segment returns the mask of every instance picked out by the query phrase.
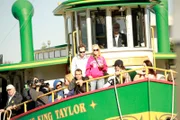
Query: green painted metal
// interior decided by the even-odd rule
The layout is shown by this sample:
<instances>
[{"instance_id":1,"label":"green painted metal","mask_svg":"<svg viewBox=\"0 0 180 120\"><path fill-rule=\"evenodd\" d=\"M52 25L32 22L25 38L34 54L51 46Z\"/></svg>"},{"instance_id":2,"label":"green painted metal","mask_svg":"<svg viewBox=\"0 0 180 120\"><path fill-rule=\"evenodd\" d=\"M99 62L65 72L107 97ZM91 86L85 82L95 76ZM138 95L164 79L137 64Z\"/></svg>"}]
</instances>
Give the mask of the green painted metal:
<instances>
[{"instance_id":1,"label":"green painted metal","mask_svg":"<svg viewBox=\"0 0 180 120\"><path fill-rule=\"evenodd\" d=\"M34 52L33 45L32 28L32 20L33 12L34 12L32 4L29 1L25 0L18 0L13 4L12 8L12 12L15 18L19 20L20 27L20 31L21 47L21 52L22 62L26 62L33 61L34 59Z\"/></svg>"},{"instance_id":2,"label":"green painted metal","mask_svg":"<svg viewBox=\"0 0 180 120\"><path fill-rule=\"evenodd\" d=\"M166 54L162 53L156 53L155 56L156 59L176 59L177 55L174 53L164 53Z\"/></svg>"},{"instance_id":3,"label":"green painted metal","mask_svg":"<svg viewBox=\"0 0 180 120\"><path fill-rule=\"evenodd\" d=\"M158 3L159 0L150 1L148 0L143 0L145 1L139 0L80 0L82 1L78 0L72 0L70 1L66 1L61 4L54 10L54 14L57 15L61 15L68 10L79 10L83 9L99 7L114 6L132 6L141 5L146 6L152 4L150 5Z\"/></svg>"},{"instance_id":4,"label":"green painted metal","mask_svg":"<svg viewBox=\"0 0 180 120\"><path fill-rule=\"evenodd\" d=\"M19 63L11 64L0 65L0 72L7 71L17 70L24 69L33 68L47 66L62 64L67 64L68 62L68 57L64 57L62 58L57 58L49 60L35 61L27 62L23 62Z\"/></svg>"},{"instance_id":5,"label":"green painted metal","mask_svg":"<svg viewBox=\"0 0 180 120\"><path fill-rule=\"evenodd\" d=\"M170 53L170 48L169 33L168 17L168 0L161 0L161 3L156 5L155 7L154 5L154 9L156 14L156 22L157 30L158 46L158 52L163 53Z\"/></svg>"},{"instance_id":6,"label":"green painted metal","mask_svg":"<svg viewBox=\"0 0 180 120\"><path fill-rule=\"evenodd\" d=\"M19 117L18 116L14 119L19 120L40 120L45 119L46 115L49 119L54 120L60 119L65 120L103 120L117 116L121 116L120 115L118 111L117 102L120 102L121 112L124 117L126 115L134 117L136 117L131 114L137 114L147 112L158 112L171 114L172 102L172 85L163 83L148 81L118 87L117 89L119 101L116 100L116 97L114 88L93 93L73 98L68 100L56 102L55 104L50 104L49 106L45 106L45 107L26 114ZM92 104L94 103L96 104L93 109ZM148 117L150 120L150 116L145 116ZM174 112L176 113L176 107ZM151 115L152 120L153 120L152 116ZM142 120L146 120L148 119L144 119ZM175 104L176 106L176 101ZM131 119L134 120L136 119Z\"/></svg>"}]
</instances>

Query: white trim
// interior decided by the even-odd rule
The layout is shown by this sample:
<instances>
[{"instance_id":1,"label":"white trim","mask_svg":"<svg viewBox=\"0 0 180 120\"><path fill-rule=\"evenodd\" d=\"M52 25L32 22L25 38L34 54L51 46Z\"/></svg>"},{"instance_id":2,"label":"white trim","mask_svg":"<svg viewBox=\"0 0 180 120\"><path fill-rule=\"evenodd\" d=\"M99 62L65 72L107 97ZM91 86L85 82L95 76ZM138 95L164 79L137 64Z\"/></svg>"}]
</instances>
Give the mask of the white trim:
<instances>
[{"instance_id":1,"label":"white trim","mask_svg":"<svg viewBox=\"0 0 180 120\"><path fill-rule=\"evenodd\" d=\"M133 36L132 24L132 20L131 9L129 6L126 11L126 22L127 36L127 43L128 43L127 47L129 48L133 48L134 47Z\"/></svg>"},{"instance_id":2,"label":"white trim","mask_svg":"<svg viewBox=\"0 0 180 120\"><path fill-rule=\"evenodd\" d=\"M92 39L91 26L91 22L90 11L88 8L86 11L86 15L87 29L87 33L88 47L88 48L89 53L92 49Z\"/></svg>"},{"instance_id":3,"label":"white trim","mask_svg":"<svg viewBox=\"0 0 180 120\"><path fill-rule=\"evenodd\" d=\"M112 21L111 10L112 9L108 8L106 10L106 28L107 42L107 47L108 49L113 48L113 41L112 28Z\"/></svg>"}]
</instances>

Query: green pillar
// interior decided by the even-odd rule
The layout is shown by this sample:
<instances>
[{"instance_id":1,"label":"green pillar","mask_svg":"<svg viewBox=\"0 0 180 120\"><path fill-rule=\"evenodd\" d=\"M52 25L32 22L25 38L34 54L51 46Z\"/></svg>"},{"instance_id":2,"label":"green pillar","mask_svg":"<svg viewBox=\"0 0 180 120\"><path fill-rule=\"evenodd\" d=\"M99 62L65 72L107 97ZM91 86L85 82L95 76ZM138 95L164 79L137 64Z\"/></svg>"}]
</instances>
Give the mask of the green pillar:
<instances>
[{"instance_id":1,"label":"green pillar","mask_svg":"<svg viewBox=\"0 0 180 120\"><path fill-rule=\"evenodd\" d=\"M32 18L34 11L32 4L29 1L25 0L18 0L13 4L12 8L12 12L15 18L19 20L20 30L21 47L21 56L22 62L26 62L33 61L34 59L34 51L33 46L32 23Z\"/></svg>"},{"instance_id":2,"label":"green pillar","mask_svg":"<svg viewBox=\"0 0 180 120\"><path fill-rule=\"evenodd\" d=\"M170 48L169 33L168 15L168 0L161 0L161 3L156 5L155 7L154 5L154 9L156 14L156 24L157 32L158 48L158 52L161 53L170 53Z\"/></svg>"}]
</instances>

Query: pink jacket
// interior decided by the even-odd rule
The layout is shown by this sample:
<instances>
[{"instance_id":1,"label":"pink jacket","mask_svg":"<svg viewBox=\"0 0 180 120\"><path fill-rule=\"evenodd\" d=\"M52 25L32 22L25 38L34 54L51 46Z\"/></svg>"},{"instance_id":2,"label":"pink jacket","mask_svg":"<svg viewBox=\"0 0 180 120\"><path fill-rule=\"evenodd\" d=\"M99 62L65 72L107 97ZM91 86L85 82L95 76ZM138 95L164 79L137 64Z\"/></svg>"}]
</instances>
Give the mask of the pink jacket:
<instances>
[{"instance_id":1,"label":"pink jacket","mask_svg":"<svg viewBox=\"0 0 180 120\"><path fill-rule=\"evenodd\" d=\"M86 75L87 77L92 76L94 78L100 77L104 75L104 74L102 73L107 72L107 65L104 57L100 56L97 58L98 64L97 63L94 57L92 56L90 56L87 63L86 68ZM103 68L100 68L97 66L102 65L103 65Z\"/></svg>"}]
</instances>

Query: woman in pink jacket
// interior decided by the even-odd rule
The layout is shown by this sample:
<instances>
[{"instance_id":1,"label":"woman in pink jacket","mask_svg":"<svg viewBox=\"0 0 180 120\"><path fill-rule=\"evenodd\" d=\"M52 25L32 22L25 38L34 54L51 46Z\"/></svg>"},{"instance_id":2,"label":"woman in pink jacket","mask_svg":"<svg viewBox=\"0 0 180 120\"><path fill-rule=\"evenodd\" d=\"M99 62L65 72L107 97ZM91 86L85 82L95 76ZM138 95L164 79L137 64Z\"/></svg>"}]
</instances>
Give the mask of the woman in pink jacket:
<instances>
[{"instance_id":1,"label":"woman in pink jacket","mask_svg":"<svg viewBox=\"0 0 180 120\"><path fill-rule=\"evenodd\" d=\"M92 54L89 58L86 66L86 75L89 79L94 78L96 78L104 76L104 72L107 72L107 65L104 57L102 56L101 55L100 49L98 45L96 44L95 43L92 47ZM98 80L93 81L89 84L91 84L91 91L95 90L96 88L98 89L103 87L104 83L104 79L100 79Z\"/></svg>"}]
</instances>

